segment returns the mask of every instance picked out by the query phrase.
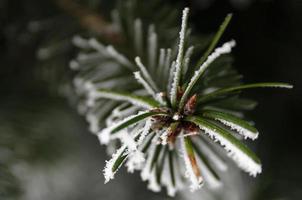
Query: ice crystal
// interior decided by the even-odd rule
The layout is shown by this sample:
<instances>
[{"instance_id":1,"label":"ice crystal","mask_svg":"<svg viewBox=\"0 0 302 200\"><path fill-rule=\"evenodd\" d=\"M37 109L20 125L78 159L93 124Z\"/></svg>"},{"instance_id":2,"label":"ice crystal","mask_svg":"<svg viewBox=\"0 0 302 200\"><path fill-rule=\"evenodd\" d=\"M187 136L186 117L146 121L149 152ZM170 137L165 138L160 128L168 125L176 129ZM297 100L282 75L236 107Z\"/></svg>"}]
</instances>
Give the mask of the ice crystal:
<instances>
[{"instance_id":1,"label":"ice crystal","mask_svg":"<svg viewBox=\"0 0 302 200\"><path fill-rule=\"evenodd\" d=\"M243 151L233 144L227 139L223 137L214 130L209 129L203 126L199 127L206 132L210 137L221 144L228 153L227 155L233 159L239 167L248 173L252 176L256 176L258 174L262 172L261 164L257 162L243 152Z\"/></svg>"},{"instance_id":2,"label":"ice crystal","mask_svg":"<svg viewBox=\"0 0 302 200\"><path fill-rule=\"evenodd\" d=\"M216 119L221 122L227 126L228 126L233 130L237 131L238 133L246 138L250 138L254 140L258 138L259 133L257 131L256 133L249 130L245 128L234 123L230 122L226 120L220 119Z\"/></svg>"},{"instance_id":3,"label":"ice crystal","mask_svg":"<svg viewBox=\"0 0 302 200\"><path fill-rule=\"evenodd\" d=\"M203 178L200 176L196 176L196 173L195 173L190 159L188 154L187 153L184 145L184 141L182 141L181 149L182 151L182 155L184 160L186 172L185 171L185 176L189 179L191 183L190 187L191 191L194 191L202 187L203 183ZM182 138L181 136L181 140L184 140L183 136Z\"/></svg>"},{"instance_id":4,"label":"ice crystal","mask_svg":"<svg viewBox=\"0 0 302 200\"><path fill-rule=\"evenodd\" d=\"M122 155L125 149L125 146L120 147L114 154L113 154L111 159L107 161L106 162L105 168L104 168L103 172L105 180L105 183L109 182L110 180L114 178L114 176L117 171L118 170L112 171L112 169L115 163L119 157L121 155Z\"/></svg>"}]
</instances>

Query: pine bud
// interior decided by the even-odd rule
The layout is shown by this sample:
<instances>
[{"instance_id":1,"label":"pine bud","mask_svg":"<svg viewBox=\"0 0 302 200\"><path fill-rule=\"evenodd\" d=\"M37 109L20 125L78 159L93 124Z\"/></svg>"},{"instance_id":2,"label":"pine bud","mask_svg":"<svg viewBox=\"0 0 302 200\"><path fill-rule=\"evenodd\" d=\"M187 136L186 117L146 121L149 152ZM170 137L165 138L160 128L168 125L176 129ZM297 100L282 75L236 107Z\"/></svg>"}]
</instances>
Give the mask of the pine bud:
<instances>
[{"instance_id":1,"label":"pine bud","mask_svg":"<svg viewBox=\"0 0 302 200\"><path fill-rule=\"evenodd\" d=\"M191 96L185 105L184 108L184 114L186 115L190 115L194 113L195 111L197 100L197 96L195 93L192 97Z\"/></svg>"}]
</instances>

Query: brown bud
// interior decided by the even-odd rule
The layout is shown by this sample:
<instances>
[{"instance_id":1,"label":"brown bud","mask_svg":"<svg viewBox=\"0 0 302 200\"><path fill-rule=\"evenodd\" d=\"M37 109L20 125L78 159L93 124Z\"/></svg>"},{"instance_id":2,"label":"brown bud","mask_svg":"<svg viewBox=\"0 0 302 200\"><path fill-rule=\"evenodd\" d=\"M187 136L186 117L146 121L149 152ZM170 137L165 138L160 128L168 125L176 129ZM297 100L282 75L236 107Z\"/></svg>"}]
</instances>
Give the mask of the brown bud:
<instances>
[{"instance_id":1,"label":"brown bud","mask_svg":"<svg viewBox=\"0 0 302 200\"><path fill-rule=\"evenodd\" d=\"M193 123L189 122L184 122L183 125L183 129L188 133L198 133L200 129L199 130L198 126Z\"/></svg>"},{"instance_id":2,"label":"brown bud","mask_svg":"<svg viewBox=\"0 0 302 200\"><path fill-rule=\"evenodd\" d=\"M184 114L187 115L193 114L195 111L197 100L197 96L195 93L194 95L190 97L188 101L186 103L184 107Z\"/></svg>"}]
</instances>

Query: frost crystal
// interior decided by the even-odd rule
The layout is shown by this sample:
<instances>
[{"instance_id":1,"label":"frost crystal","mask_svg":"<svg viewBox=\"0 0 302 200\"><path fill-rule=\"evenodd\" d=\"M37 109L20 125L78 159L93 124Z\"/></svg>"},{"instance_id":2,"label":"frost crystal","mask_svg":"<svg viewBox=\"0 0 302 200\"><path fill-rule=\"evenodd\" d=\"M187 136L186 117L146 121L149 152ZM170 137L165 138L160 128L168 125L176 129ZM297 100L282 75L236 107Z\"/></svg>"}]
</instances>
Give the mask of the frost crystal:
<instances>
[{"instance_id":1,"label":"frost crystal","mask_svg":"<svg viewBox=\"0 0 302 200\"><path fill-rule=\"evenodd\" d=\"M121 132L122 133L118 134L120 139L127 147L129 152L136 151L137 149L137 145L134 139L129 133L125 131L121 131Z\"/></svg>"},{"instance_id":2,"label":"frost crystal","mask_svg":"<svg viewBox=\"0 0 302 200\"><path fill-rule=\"evenodd\" d=\"M192 192L202 187L203 183L203 180L201 176L197 177L194 172L194 170L191 163L190 159L186 151L184 143L184 137L181 137L181 148L182 154L185 164L186 174L185 174L188 179L190 180L191 184L190 188Z\"/></svg>"},{"instance_id":3,"label":"frost crystal","mask_svg":"<svg viewBox=\"0 0 302 200\"><path fill-rule=\"evenodd\" d=\"M116 128L122 124L137 116L148 112L146 111L144 112L138 112L137 114L129 116L130 117L125 118L122 120L102 130L97 134L99 138L101 144L108 144L110 140L111 136L111 132ZM128 139L126 138L125 138L123 139Z\"/></svg>"},{"instance_id":4,"label":"frost crystal","mask_svg":"<svg viewBox=\"0 0 302 200\"><path fill-rule=\"evenodd\" d=\"M135 79L144 87L149 94L155 98L157 98L157 96L155 92L152 88L141 75L140 72L134 72Z\"/></svg>"},{"instance_id":5,"label":"frost crystal","mask_svg":"<svg viewBox=\"0 0 302 200\"><path fill-rule=\"evenodd\" d=\"M113 180L115 173L119 170L113 171L114 162L115 163L118 158L122 155L126 147L127 146L123 146L121 147L113 154L111 159L108 161L106 161L106 164L104 169L103 172L105 180L105 183L109 182L112 178Z\"/></svg>"},{"instance_id":6,"label":"frost crystal","mask_svg":"<svg viewBox=\"0 0 302 200\"><path fill-rule=\"evenodd\" d=\"M135 60L136 63L143 75L151 86L156 90L158 90L155 83L154 82L150 75L148 71L141 61L140 57L136 57Z\"/></svg>"},{"instance_id":7,"label":"frost crystal","mask_svg":"<svg viewBox=\"0 0 302 200\"><path fill-rule=\"evenodd\" d=\"M106 128L97 133L98 139L99 137L100 144L105 145L109 143L110 139L110 135L112 128L113 127L110 127Z\"/></svg>"},{"instance_id":8,"label":"frost crystal","mask_svg":"<svg viewBox=\"0 0 302 200\"><path fill-rule=\"evenodd\" d=\"M184 102L188 96L191 90L200 77L209 66L214 61L220 56L223 54L225 54L230 53L232 49L235 45L236 44L234 40L228 42L223 44L224 45L220 47L215 49L213 53L209 55L205 62L200 66L198 70L196 70L187 87L182 97L180 102L180 106L183 106L185 102Z\"/></svg>"},{"instance_id":9,"label":"frost crystal","mask_svg":"<svg viewBox=\"0 0 302 200\"><path fill-rule=\"evenodd\" d=\"M145 125L141 134L137 142L138 145L141 145L146 137L150 130L152 125L152 121L150 119L146 121Z\"/></svg>"},{"instance_id":10,"label":"frost crystal","mask_svg":"<svg viewBox=\"0 0 302 200\"><path fill-rule=\"evenodd\" d=\"M250 157L235 146L228 140L227 140L218 134L216 132L202 126L199 127L206 132L210 137L220 142L221 146L223 146L226 151L228 152L228 156L234 160L238 166L240 168L250 174L250 175L255 177L257 174L261 173L262 169L261 168L261 164L257 163Z\"/></svg>"},{"instance_id":11,"label":"frost crystal","mask_svg":"<svg viewBox=\"0 0 302 200\"><path fill-rule=\"evenodd\" d=\"M231 52L231 50L236 44L234 40L228 42L223 44L223 46L216 48L212 54L208 56L207 60L200 66L199 70L195 71L194 75L191 80L189 84L190 85L194 83L200 76L208 66L220 56L223 54L226 54Z\"/></svg>"},{"instance_id":12,"label":"frost crystal","mask_svg":"<svg viewBox=\"0 0 302 200\"><path fill-rule=\"evenodd\" d=\"M168 135L169 131L168 133L168 130L165 130L161 135L160 137L161 141L162 146L163 145L167 145Z\"/></svg>"},{"instance_id":13,"label":"frost crystal","mask_svg":"<svg viewBox=\"0 0 302 200\"><path fill-rule=\"evenodd\" d=\"M177 88L179 85L180 77L182 70L182 66L181 68L182 63L184 47L185 37L185 33L187 25L187 22L189 10L190 9L186 8L183 11L182 22L181 26L181 30L179 34L179 43L178 54L176 59L175 68L175 72L173 72L174 77L170 96L171 96L171 100L172 104L175 104L176 102Z\"/></svg>"},{"instance_id":14,"label":"frost crystal","mask_svg":"<svg viewBox=\"0 0 302 200\"><path fill-rule=\"evenodd\" d=\"M257 131L256 133L249 130L243 127L233 123L229 121L224 120L219 118L215 119L219 121L222 123L227 126L228 126L233 130L237 131L240 135L244 136L244 138L249 138L253 140L257 139L259 134Z\"/></svg>"},{"instance_id":15,"label":"frost crystal","mask_svg":"<svg viewBox=\"0 0 302 200\"><path fill-rule=\"evenodd\" d=\"M145 162L144 152L143 154L141 151L135 150L137 151L132 152L129 156L128 160L126 164L126 166L128 170L128 172L132 173L135 171L133 170L138 170L142 169L143 166Z\"/></svg>"}]
</instances>

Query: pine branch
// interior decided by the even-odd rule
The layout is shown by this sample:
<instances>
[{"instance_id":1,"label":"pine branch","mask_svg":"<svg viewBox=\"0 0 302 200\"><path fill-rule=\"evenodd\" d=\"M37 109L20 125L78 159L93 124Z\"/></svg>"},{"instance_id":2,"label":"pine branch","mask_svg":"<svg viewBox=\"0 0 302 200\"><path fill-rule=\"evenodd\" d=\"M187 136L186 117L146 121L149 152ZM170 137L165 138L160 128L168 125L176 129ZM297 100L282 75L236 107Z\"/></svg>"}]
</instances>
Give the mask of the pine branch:
<instances>
[{"instance_id":1,"label":"pine branch","mask_svg":"<svg viewBox=\"0 0 302 200\"><path fill-rule=\"evenodd\" d=\"M174 196L176 191L182 189L184 182L188 181L192 190L200 189L204 182L211 188L216 188L222 186L222 180L218 177L219 171L224 172L228 169L227 163L213 147L212 143L215 142L226 151L226 155L236 163L238 167L253 176L259 174L262 170L260 161L256 155L235 136L241 136L255 140L259 134L256 128L242 118L242 111L253 109L257 103L251 100L241 99L234 95L245 89L261 87L271 87L292 88L290 84L276 83L258 83L245 85L241 83L241 76L231 65L230 53L236 42L232 40L215 49L232 16L231 13L226 17L205 53L196 64L192 58L201 55L190 42L190 36L187 32L188 7L183 10L182 22L179 34L179 40L169 40L169 49L161 43L164 39L162 30L158 30L163 21L146 25L142 25L143 19L132 16L129 12L138 11L134 4L128 4L134 7L127 7L121 2L120 9L114 12L115 22L126 36L129 41L126 47L122 45L106 46L95 40L91 39L81 45L87 53L83 56L88 60L76 59L72 68L79 71L76 78L75 86L81 99L86 100L86 109L91 112L103 112L96 104L107 105L102 103L115 101L118 106L109 113L105 121L106 127L96 127L96 115L90 116L90 123L97 131L101 144L108 145L112 142L118 140L122 145L107 163L104 170L105 182L113 178L117 170L125 163L129 172L140 169L142 179L148 182L148 188L156 192L160 191L162 186L167 188L168 195ZM192 72L197 63L198 67L192 77L188 77ZM178 166L185 166L186 174L181 170ZM105 89L106 83L110 89ZM97 54L90 53L96 50ZM185 174L187 179L182 179ZM182 150L180 155L178 149Z\"/></svg>"}]
</instances>

